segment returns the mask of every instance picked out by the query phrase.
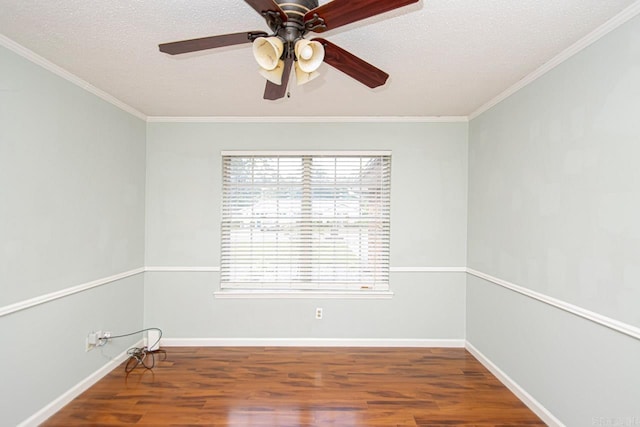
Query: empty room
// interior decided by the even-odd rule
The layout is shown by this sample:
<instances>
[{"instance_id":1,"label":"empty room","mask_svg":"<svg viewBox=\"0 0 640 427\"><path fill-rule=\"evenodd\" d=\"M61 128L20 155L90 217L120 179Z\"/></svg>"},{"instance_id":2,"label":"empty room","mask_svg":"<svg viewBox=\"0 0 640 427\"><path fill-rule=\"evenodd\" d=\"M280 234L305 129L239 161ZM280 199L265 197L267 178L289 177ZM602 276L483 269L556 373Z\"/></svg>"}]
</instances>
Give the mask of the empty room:
<instances>
[{"instance_id":1,"label":"empty room","mask_svg":"<svg viewBox=\"0 0 640 427\"><path fill-rule=\"evenodd\" d=\"M640 0L274 0L158 1L0 0L0 426L439 426L640 426Z\"/></svg>"}]
</instances>

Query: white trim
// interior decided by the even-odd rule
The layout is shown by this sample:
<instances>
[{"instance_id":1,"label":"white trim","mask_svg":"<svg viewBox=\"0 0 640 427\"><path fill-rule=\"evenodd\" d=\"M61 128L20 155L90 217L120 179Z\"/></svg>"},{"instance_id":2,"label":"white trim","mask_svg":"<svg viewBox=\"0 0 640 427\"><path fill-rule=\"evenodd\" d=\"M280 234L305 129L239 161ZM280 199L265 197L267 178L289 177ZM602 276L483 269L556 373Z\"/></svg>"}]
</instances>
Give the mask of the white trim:
<instances>
[{"instance_id":1,"label":"white trim","mask_svg":"<svg viewBox=\"0 0 640 427\"><path fill-rule=\"evenodd\" d=\"M491 361L468 341L466 342L465 348L503 384L513 393L530 409L550 427L564 427L564 424L539 402Z\"/></svg>"},{"instance_id":2,"label":"white trim","mask_svg":"<svg viewBox=\"0 0 640 427\"><path fill-rule=\"evenodd\" d=\"M84 80L41 56L12 40L0 33L0 45L3 46L17 54L49 71L58 76L63 78L79 87L124 111L142 120L147 121L147 116L143 113L128 105L111 95L96 87Z\"/></svg>"},{"instance_id":3,"label":"white trim","mask_svg":"<svg viewBox=\"0 0 640 427\"><path fill-rule=\"evenodd\" d=\"M144 268L146 272L219 272L221 267L217 266L148 266Z\"/></svg>"},{"instance_id":4,"label":"white trim","mask_svg":"<svg viewBox=\"0 0 640 427\"><path fill-rule=\"evenodd\" d=\"M0 308L0 317L4 316L42 304L46 303L100 286L142 273L146 270L142 267L136 269L114 275L57 291L5 306Z\"/></svg>"},{"instance_id":5,"label":"white trim","mask_svg":"<svg viewBox=\"0 0 640 427\"><path fill-rule=\"evenodd\" d=\"M352 151L354 150L336 151L308 150L270 150L266 151L254 150L232 150L230 151L221 151L221 155L230 157L237 156L241 157L256 156L279 156L283 157L290 156L392 156L392 150L373 150Z\"/></svg>"},{"instance_id":6,"label":"white trim","mask_svg":"<svg viewBox=\"0 0 640 427\"><path fill-rule=\"evenodd\" d=\"M390 273L437 273L464 272L565 311L596 323L636 339L640 339L640 328L635 326L600 314L498 278L470 268L460 267L390 267ZM5 306L0 308L0 317L33 307L139 274L145 272L220 272L220 266L149 266L135 269L50 293ZM296 299L305 298L328 299L386 299L394 297L392 291L292 291L228 290L213 293L216 298L240 299L245 298L253 299L268 298L287 298Z\"/></svg>"},{"instance_id":7,"label":"white trim","mask_svg":"<svg viewBox=\"0 0 640 427\"><path fill-rule=\"evenodd\" d=\"M18 427L33 427L37 426L45 421L85 391L95 384L128 358L128 348L121 353L84 379L25 420L18 424ZM141 340L130 347L135 347L143 345Z\"/></svg>"},{"instance_id":8,"label":"white trim","mask_svg":"<svg viewBox=\"0 0 640 427\"><path fill-rule=\"evenodd\" d=\"M374 338L368 339L354 338L239 338L162 338L161 347L278 347L360 347L433 348L465 348L465 339L382 339Z\"/></svg>"},{"instance_id":9,"label":"white trim","mask_svg":"<svg viewBox=\"0 0 640 427\"><path fill-rule=\"evenodd\" d=\"M447 123L468 122L468 117L464 116L354 116L347 116L343 117L337 116L266 116L248 117L240 116L184 117L156 116L147 117L147 122L152 123L346 123Z\"/></svg>"},{"instance_id":10,"label":"white trim","mask_svg":"<svg viewBox=\"0 0 640 427\"><path fill-rule=\"evenodd\" d=\"M220 266L147 266L144 271L153 272L220 272ZM425 273L430 272L467 272L466 267L421 267L403 266L401 267L390 267L390 272L394 273L413 272L421 272Z\"/></svg>"},{"instance_id":11,"label":"white trim","mask_svg":"<svg viewBox=\"0 0 640 427\"><path fill-rule=\"evenodd\" d=\"M227 289L214 292L214 297L221 299L389 299L393 297L394 293L390 291L376 291L372 290L350 291L294 290L270 290L248 289Z\"/></svg>"},{"instance_id":12,"label":"white trim","mask_svg":"<svg viewBox=\"0 0 640 427\"><path fill-rule=\"evenodd\" d=\"M220 266L147 266L110 276L29 299L5 306L0 308L0 317L4 316L42 304L46 303L132 276L145 272L220 272ZM251 295L244 291L225 291L226 295L215 294L219 298L347 298L363 298L367 299L382 298L389 298L393 297L393 292L358 291L353 293L339 292L319 292L313 295L308 292L304 293L286 291L287 295L272 292L272 296L265 293L261 295ZM390 272L465 272L465 267L391 267Z\"/></svg>"},{"instance_id":13,"label":"white trim","mask_svg":"<svg viewBox=\"0 0 640 427\"><path fill-rule=\"evenodd\" d=\"M472 275L526 296L563 310L611 329L629 336L636 339L640 339L640 328L611 318L558 299L492 276L467 267L467 272Z\"/></svg>"},{"instance_id":14,"label":"white trim","mask_svg":"<svg viewBox=\"0 0 640 427\"><path fill-rule=\"evenodd\" d=\"M466 273L466 267L390 267L390 272L459 272Z\"/></svg>"},{"instance_id":15,"label":"white trim","mask_svg":"<svg viewBox=\"0 0 640 427\"><path fill-rule=\"evenodd\" d=\"M561 52L550 60L494 98L482 105L468 116L468 120L472 120L531 83L592 44L640 13L640 1L637 1L597 28Z\"/></svg>"}]
</instances>

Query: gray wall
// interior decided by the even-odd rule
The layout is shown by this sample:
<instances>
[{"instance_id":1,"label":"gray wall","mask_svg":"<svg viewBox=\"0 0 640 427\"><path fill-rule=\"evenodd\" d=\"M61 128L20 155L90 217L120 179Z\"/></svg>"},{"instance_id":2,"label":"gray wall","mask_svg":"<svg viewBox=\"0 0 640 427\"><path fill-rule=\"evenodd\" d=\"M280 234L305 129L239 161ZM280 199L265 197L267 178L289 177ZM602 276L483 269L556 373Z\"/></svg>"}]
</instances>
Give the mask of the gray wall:
<instances>
[{"instance_id":1,"label":"gray wall","mask_svg":"<svg viewBox=\"0 0 640 427\"><path fill-rule=\"evenodd\" d=\"M220 150L264 150L392 150L392 267L458 267L465 266L635 326L640 326L640 168L636 167L640 154L640 21L638 17L466 125L462 123L226 123L151 123L147 124L0 47L0 308L142 266L177 267L219 266ZM0 317L0 385L2 426L20 422L97 370L138 339L119 340L100 350L84 353L84 338L93 328L125 333L145 325L162 327L168 338L286 338L459 339L465 338L567 425L592 425L595 420L639 417L640 351L638 340L481 279L460 273L394 272L391 276L392 300L227 300L212 297L219 286L217 273L153 272L136 276ZM326 312L323 321L313 320L313 309L321 305Z\"/></svg>"},{"instance_id":2,"label":"gray wall","mask_svg":"<svg viewBox=\"0 0 640 427\"><path fill-rule=\"evenodd\" d=\"M147 200L146 265L165 267L219 266L220 236L221 150L392 150L391 267L464 267L466 260L467 123L461 123L172 123L149 123L147 134ZM392 273L390 286L396 296L389 300L231 300L213 298L213 292L219 289L219 273L155 272L145 274L145 325L162 327L167 338L305 338L464 339L465 273ZM314 309L319 306L324 308L324 320L314 320Z\"/></svg>"},{"instance_id":3,"label":"gray wall","mask_svg":"<svg viewBox=\"0 0 640 427\"><path fill-rule=\"evenodd\" d=\"M640 17L636 17L479 117L470 122L468 267L636 327L640 326L640 94ZM469 277L467 293L467 339L568 426L592 425L594 419L640 416L640 341L475 277Z\"/></svg>"},{"instance_id":4,"label":"gray wall","mask_svg":"<svg viewBox=\"0 0 640 427\"><path fill-rule=\"evenodd\" d=\"M145 123L63 79L0 46L0 308L141 267L144 261L144 195ZM58 397L120 353L139 337L113 342L102 349L85 353L85 338L92 329L105 329L117 333L139 329L142 325L143 277L138 275L77 294L0 317L0 421L0 425L15 425Z\"/></svg>"}]
</instances>

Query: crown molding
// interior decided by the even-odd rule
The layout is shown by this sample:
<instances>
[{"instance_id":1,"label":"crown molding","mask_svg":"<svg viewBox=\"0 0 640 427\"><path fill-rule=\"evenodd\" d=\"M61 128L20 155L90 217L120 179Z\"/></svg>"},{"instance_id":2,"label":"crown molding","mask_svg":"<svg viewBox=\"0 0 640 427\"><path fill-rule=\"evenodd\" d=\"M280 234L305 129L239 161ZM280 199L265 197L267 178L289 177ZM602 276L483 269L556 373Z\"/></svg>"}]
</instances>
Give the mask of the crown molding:
<instances>
[{"instance_id":1,"label":"crown molding","mask_svg":"<svg viewBox=\"0 0 640 427\"><path fill-rule=\"evenodd\" d=\"M102 99L130 114L149 123L435 123L468 122L468 116L335 116L204 116L200 117L162 116L148 116L59 66L5 36L0 33L0 46L3 46L17 54Z\"/></svg>"},{"instance_id":2,"label":"crown molding","mask_svg":"<svg viewBox=\"0 0 640 427\"><path fill-rule=\"evenodd\" d=\"M146 122L153 123L449 123L468 122L468 116L343 116L258 116L254 117L248 116L230 116L190 117L148 116Z\"/></svg>"},{"instance_id":3,"label":"crown molding","mask_svg":"<svg viewBox=\"0 0 640 427\"><path fill-rule=\"evenodd\" d=\"M637 1L591 32L570 46L528 75L491 100L484 104L468 116L468 120L472 120L501 102L564 62L628 21L640 13L640 0Z\"/></svg>"},{"instance_id":4,"label":"crown molding","mask_svg":"<svg viewBox=\"0 0 640 427\"><path fill-rule=\"evenodd\" d=\"M310 116L259 116L255 117L245 116L178 117L166 116L148 116L50 61L5 36L0 33L0 45L76 85L128 113L149 123L448 123L469 122L545 74L604 36L622 25L640 13L640 0L638 0L602 25L554 57L549 61L495 97L484 104L467 116Z\"/></svg>"},{"instance_id":5,"label":"crown molding","mask_svg":"<svg viewBox=\"0 0 640 427\"><path fill-rule=\"evenodd\" d=\"M134 116L144 121L147 121L147 116L143 113L128 105L111 95L92 85L86 81L30 50L5 36L0 33L0 46L3 46L11 51L62 78L70 82L101 99Z\"/></svg>"},{"instance_id":6,"label":"crown molding","mask_svg":"<svg viewBox=\"0 0 640 427\"><path fill-rule=\"evenodd\" d=\"M0 46L3 46L17 54L102 99L130 114L149 123L456 123L461 122L465 123L469 121L468 116L335 116L206 116L199 117L179 116L148 116L68 71L5 36L0 33Z\"/></svg>"}]
</instances>

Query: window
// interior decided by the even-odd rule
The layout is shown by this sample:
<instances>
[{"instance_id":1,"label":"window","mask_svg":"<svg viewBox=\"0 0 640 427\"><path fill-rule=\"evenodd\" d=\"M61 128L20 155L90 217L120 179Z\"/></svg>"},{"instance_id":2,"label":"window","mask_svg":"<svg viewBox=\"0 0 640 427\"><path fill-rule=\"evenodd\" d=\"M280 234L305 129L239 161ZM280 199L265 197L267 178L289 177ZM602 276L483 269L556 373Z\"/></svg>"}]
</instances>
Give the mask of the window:
<instances>
[{"instance_id":1,"label":"window","mask_svg":"<svg viewBox=\"0 0 640 427\"><path fill-rule=\"evenodd\" d=\"M221 289L306 290L366 290L383 291L388 290L390 224L390 153L277 153L223 152L223 175Z\"/></svg>"}]
</instances>

